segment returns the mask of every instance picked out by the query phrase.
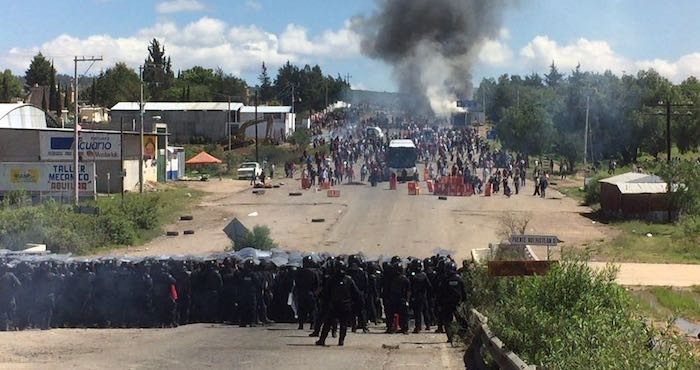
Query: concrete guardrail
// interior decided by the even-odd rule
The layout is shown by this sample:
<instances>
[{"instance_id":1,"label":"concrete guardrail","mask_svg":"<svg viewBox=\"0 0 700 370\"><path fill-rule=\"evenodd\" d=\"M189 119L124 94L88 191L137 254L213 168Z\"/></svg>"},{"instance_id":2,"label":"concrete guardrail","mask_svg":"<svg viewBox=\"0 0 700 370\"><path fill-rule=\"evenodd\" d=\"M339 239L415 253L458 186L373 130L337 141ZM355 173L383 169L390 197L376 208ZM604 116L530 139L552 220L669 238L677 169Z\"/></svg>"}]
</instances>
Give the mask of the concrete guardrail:
<instances>
[{"instance_id":1,"label":"concrete guardrail","mask_svg":"<svg viewBox=\"0 0 700 370\"><path fill-rule=\"evenodd\" d=\"M501 340L492 333L487 324L488 318L473 308L471 312L472 339L467 349L465 356L465 363L468 370L483 370L492 368L493 364L487 364L484 358L485 354L502 370L536 370L535 366L527 364L523 361L514 353L506 348Z\"/></svg>"}]
</instances>

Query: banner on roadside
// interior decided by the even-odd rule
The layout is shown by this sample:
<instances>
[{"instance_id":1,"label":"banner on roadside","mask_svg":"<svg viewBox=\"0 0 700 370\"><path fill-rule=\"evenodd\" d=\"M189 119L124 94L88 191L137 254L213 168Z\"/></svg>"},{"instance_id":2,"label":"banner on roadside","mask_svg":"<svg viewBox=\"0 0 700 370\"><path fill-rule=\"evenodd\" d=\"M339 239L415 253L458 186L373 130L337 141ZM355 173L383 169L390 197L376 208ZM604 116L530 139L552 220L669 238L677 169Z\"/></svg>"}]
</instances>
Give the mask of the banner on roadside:
<instances>
[{"instance_id":1,"label":"banner on roadside","mask_svg":"<svg viewBox=\"0 0 700 370\"><path fill-rule=\"evenodd\" d=\"M21 190L46 194L73 194L74 184L74 164L67 162L18 162L16 163L0 163L0 191ZM84 162L79 164L78 182L80 196L94 196L96 193L95 162Z\"/></svg>"}]
</instances>

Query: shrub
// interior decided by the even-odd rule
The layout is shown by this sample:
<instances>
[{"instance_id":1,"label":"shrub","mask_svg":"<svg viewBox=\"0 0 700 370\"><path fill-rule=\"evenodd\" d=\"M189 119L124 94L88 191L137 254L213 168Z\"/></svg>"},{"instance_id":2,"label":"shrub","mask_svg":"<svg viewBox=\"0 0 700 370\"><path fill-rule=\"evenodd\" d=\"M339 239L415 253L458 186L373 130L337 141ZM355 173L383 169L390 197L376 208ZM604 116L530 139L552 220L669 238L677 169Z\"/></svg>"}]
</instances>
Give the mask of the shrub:
<instances>
[{"instance_id":1,"label":"shrub","mask_svg":"<svg viewBox=\"0 0 700 370\"><path fill-rule=\"evenodd\" d=\"M21 190L13 190L5 192L2 203L3 207L8 208L19 208L28 206L32 204L32 200L29 194L25 190L19 189Z\"/></svg>"},{"instance_id":2,"label":"shrub","mask_svg":"<svg viewBox=\"0 0 700 370\"><path fill-rule=\"evenodd\" d=\"M251 230L238 240L235 243L234 250L240 250L247 247L250 247L261 250L270 250L277 247L277 245L270 236L270 231L269 227L265 226L258 226L253 227L252 233Z\"/></svg>"},{"instance_id":3,"label":"shrub","mask_svg":"<svg viewBox=\"0 0 700 370\"><path fill-rule=\"evenodd\" d=\"M591 206L600 202L600 185L598 182L598 178L593 177L591 181L586 184L584 189L585 193L584 200L584 205Z\"/></svg>"},{"instance_id":4,"label":"shrub","mask_svg":"<svg viewBox=\"0 0 700 370\"><path fill-rule=\"evenodd\" d=\"M141 197L131 197L125 198L123 205L121 205L123 214L134 223L135 227L142 230L148 230L153 229L158 226L158 209L160 201L158 194L148 194Z\"/></svg>"},{"instance_id":5,"label":"shrub","mask_svg":"<svg viewBox=\"0 0 700 370\"><path fill-rule=\"evenodd\" d=\"M484 290L475 292L473 305L489 318L489 325L503 342L529 364L548 369L582 369L586 368L609 369L690 369L696 366L688 345L670 331L660 332L646 326L633 316L631 300L625 289L615 283L616 271L612 268L595 272L584 263L576 261L564 261L543 277L489 278L487 274L478 271L473 274L469 286ZM653 349L648 348L652 340L656 343Z\"/></svg>"},{"instance_id":6,"label":"shrub","mask_svg":"<svg viewBox=\"0 0 700 370\"><path fill-rule=\"evenodd\" d=\"M108 241L114 244L128 245L133 243L136 239L135 223L128 217L121 207L117 206L104 208L98 218L98 227Z\"/></svg>"}]
</instances>

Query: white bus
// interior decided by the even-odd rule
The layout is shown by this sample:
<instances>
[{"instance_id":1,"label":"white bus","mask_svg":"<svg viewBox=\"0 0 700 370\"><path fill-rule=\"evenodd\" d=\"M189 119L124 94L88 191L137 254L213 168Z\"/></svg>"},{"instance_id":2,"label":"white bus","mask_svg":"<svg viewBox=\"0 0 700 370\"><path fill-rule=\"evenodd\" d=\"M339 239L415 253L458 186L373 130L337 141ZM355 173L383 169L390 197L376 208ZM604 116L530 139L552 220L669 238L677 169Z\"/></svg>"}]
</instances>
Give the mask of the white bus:
<instances>
[{"instance_id":1,"label":"white bus","mask_svg":"<svg viewBox=\"0 0 700 370\"><path fill-rule=\"evenodd\" d=\"M408 139L400 139L396 140L391 140L386 155L387 166L390 172L396 174L397 179L402 180L411 180L418 181L419 177L416 165L418 154L417 148L412 140Z\"/></svg>"}]
</instances>

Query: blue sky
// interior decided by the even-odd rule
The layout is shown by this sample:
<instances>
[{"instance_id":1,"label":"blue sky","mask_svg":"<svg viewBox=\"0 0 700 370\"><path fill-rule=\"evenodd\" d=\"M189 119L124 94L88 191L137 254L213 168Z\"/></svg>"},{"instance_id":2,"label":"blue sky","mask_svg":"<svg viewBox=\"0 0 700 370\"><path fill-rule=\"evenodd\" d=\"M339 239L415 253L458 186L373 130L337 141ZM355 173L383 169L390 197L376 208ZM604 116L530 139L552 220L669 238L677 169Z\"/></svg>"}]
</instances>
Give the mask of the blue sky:
<instances>
[{"instance_id":1,"label":"blue sky","mask_svg":"<svg viewBox=\"0 0 700 370\"><path fill-rule=\"evenodd\" d=\"M395 90L390 68L362 56L357 45L359 39L346 24L353 16L370 12L375 6L375 0L326 0L322 1L258 0L66 0L59 1L24 0L4 2L3 25L0 29L0 66L23 74L33 54L40 50L52 57L59 70L66 73L72 72L71 59L74 54L105 55L106 61L94 69L106 68L120 60L136 67L145 56L147 40L153 37L163 39L176 67L185 69L196 63L211 67L219 66L252 82L262 61L275 68L288 59L296 63L319 63L328 74L350 74L354 86L382 90ZM501 35L485 42L474 69L475 79L507 73L545 72L552 60L565 71L580 63L584 69L633 73L642 68L654 67L677 83L690 75L700 74L700 30L695 19L700 13L700 1L602 0L573 1L567 0L523 0L504 12Z\"/></svg>"}]
</instances>

